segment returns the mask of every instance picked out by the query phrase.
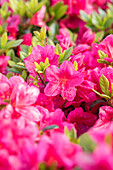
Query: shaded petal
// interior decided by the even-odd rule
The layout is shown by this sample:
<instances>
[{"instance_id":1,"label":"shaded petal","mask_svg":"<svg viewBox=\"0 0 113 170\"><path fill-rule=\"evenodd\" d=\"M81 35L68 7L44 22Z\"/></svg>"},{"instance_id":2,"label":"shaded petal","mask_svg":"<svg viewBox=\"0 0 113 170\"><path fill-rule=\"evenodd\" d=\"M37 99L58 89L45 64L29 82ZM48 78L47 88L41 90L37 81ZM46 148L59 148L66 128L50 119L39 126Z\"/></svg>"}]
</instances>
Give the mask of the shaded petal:
<instances>
[{"instance_id":1,"label":"shaded petal","mask_svg":"<svg viewBox=\"0 0 113 170\"><path fill-rule=\"evenodd\" d=\"M33 86L29 86L24 84L20 84L17 90L18 90L16 96L16 105L20 107L21 106L34 104L36 101L40 91L39 92L39 88Z\"/></svg>"},{"instance_id":2,"label":"shaded petal","mask_svg":"<svg viewBox=\"0 0 113 170\"><path fill-rule=\"evenodd\" d=\"M54 65L52 65L46 69L46 75L48 80L53 83L54 82L58 81L59 79L59 69Z\"/></svg>"},{"instance_id":3,"label":"shaded petal","mask_svg":"<svg viewBox=\"0 0 113 170\"><path fill-rule=\"evenodd\" d=\"M76 96L76 88L74 87L70 87L72 88L64 89L61 91L61 94L63 98L68 100L69 101L73 101L75 96Z\"/></svg>"},{"instance_id":4,"label":"shaded petal","mask_svg":"<svg viewBox=\"0 0 113 170\"><path fill-rule=\"evenodd\" d=\"M55 96L59 94L61 90L61 88L58 83L54 84L52 83L48 83L44 90L45 95L50 96Z\"/></svg>"},{"instance_id":5,"label":"shaded petal","mask_svg":"<svg viewBox=\"0 0 113 170\"><path fill-rule=\"evenodd\" d=\"M37 110L39 109L37 109L33 106L24 106L20 107L17 107L15 110L23 116L31 121L36 121L37 122L41 120L42 116L40 112Z\"/></svg>"}]
</instances>

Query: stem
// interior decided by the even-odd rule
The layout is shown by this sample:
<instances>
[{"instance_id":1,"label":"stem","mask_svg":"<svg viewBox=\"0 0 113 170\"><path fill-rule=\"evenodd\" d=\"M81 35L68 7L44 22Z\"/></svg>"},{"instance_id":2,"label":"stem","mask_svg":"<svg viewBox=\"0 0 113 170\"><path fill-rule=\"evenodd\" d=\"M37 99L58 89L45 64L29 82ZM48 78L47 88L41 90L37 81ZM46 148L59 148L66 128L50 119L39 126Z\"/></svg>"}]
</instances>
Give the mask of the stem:
<instances>
[{"instance_id":1,"label":"stem","mask_svg":"<svg viewBox=\"0 0 113 170\"><path fill-rule=\"evenodd\" d=\"M39 73L37 72L38 75L43 85L46 86L46 84Z\"/></svg>"}]
</instances>

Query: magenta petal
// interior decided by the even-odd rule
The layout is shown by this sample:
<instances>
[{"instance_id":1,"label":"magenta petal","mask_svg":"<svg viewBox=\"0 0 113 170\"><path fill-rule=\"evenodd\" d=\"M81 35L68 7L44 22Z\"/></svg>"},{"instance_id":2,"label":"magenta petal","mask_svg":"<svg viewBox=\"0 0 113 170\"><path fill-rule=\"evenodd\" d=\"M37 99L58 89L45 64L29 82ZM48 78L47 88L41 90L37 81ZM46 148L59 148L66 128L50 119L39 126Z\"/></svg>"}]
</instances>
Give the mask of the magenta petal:
<instances>
[{"instance_id":1,"label":"magenta petal","mask_svg":"<svg viewBox=\"0 0 113 170\"><path fill-rule=\"evenodd\" d=\"M51 65L51 66L47 68L46 73L47 79L51 82L57 81L59 78L59 70L55 65Z\"/></svg>"},{"instance_id":2,"label":"magenta petal","mask_svg":"<svg viewBox=\"0 0 113 170\"><path fill-rule=\"evenodd\" d=\"M23 116L31 121L35 121L36 122L40 121L42 116L40 112L37 110L39 109L37 109L33 106L24 106L20 107L17 107L15 110Z\"/></svg>"},{"instance_id":3,"label":"magenta petal","mask_svg":"<svg viewBox=\"0 0 113 170\"><path fill-rule=\"evenodd\" d=\"M45 88L44 91L45 95L50 96L55 96L59 94L61 90L61 88L58 83L54 84L52 83L48 83Z\"/></svg>"},{"instance_id":4,"label":"magenta petal","mask_svg":"<svg viewBox=\"0 0 113 170\"><path fill-rule=\"evenodd\" d=\"M76 96L76 88L74 87L70 87L72 88L62 90L61 93L61 94L63 98L68 100L69 101L73 101L75 96Z\"/></svg>"}]
</instances>

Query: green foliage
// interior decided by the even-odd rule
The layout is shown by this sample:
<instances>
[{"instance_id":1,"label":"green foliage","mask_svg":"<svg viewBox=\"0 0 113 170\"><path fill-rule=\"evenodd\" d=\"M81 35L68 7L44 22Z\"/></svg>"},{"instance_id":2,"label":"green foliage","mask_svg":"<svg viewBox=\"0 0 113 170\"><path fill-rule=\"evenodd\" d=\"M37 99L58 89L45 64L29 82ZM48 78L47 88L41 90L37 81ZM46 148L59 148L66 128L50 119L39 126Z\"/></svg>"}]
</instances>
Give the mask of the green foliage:
<instances>
[{"instance_id":1,"label":"green foliage","mask_svg":"<svg viewBox=\"0 0 113 170\"><path fill-rule=\"evenodd\" d=\"M50 64L49 65L49 61L48 56L45 60L45 63L41 62L39 63L41 64L35 63L37 62L34 63L36 68L35 71L39 73L45 73L45 71Z\"/></svg>"},{"instance_id":2,"label":"green foliage","mask_svg":"<svg viewBox=\"0 0 113 170\"><path fill-rule=\"evenodd\" d=\"M63 52L63 53L59 58L59 64L60 64L64 63L62 62L68 59L71 55L73 50L73 47L71 47L69 48Z\"/></svg>"},{"instance_id":3,"label":"green foliage","mask_svg":"<svg viewBox=\"0 0 113 170\"><path fill-rule=\"evenodd\" d=\"M35 13L41 9L42 5L46 4L47 2L47 0L43 0L42 2L38 3L38 0L31 0L26 2L23 0L9 0L10 4L9 4L12 9L14 12L15 13L22 17L26 17L31 18Z\"/></svg>"},{"instance_id":4,"label":"green foliage","mask_svg":"<svg viewBox=\"0 0 113 170\"><path fill-rule=\"evenodd\" d=\"M51 126L47 126L42 129L43 132L48 130L57 129L60 127L56 125L49 125Z\"/></svg>"},{"instance_id":5,"label":"green foliage","mask_svg":"<svg viewBox=\"0 0 113 170\"><path fill-rule=\"evenodd\" d=\"M61 1L57 3L53 6L49 8L49 12L51 16L53 16L54 19L57 20L63 17L65 14L67 10L68 6L67 5L63 5L63 2Z\"/></svg>"},{"instance_id":6,"label":"green foliage","mask_svg":"<svg viewBox=\"0 0 113 170\"><path fill-rule=\"evenodd\" d=\"M0 9L0 13L2 18L5 20L7 20L7 19L10 15L10 13L12 12L8 11L8 3L6 2L4 2Z\"/></svg>"},{"instance_id":7,"label":"green foliage","mask_svg":"<svg viewBox=\"0 0 113 170\"><path fill-rule=\"evenodd\" d=\"M108 4L109 8L104 11L103 9L99 8L98 9L98 14L96 11L92 11L94 12L90 15L89 15L83 11L81 9L80 14L80 16L82 20L86 22L86 27L90 28L91 29L96 32L100 30L101 31L97 33L101 40L101 36L103 39L103 34L105 35L109 34L109 31L106 32L105 30L112 27L113 21L113 14L112 16L113 10L113 6L112 4ZM99 34L100 32L100 36ZM102 31L104 32L101 32Z\"/></svg>"},{"instance_id":8,"label":"green foliage","mask_svg":"<svg viewBox=\"0 0 113 170\"><path fill-rule=\"evenodd\" d=\"M109 86L109 82L107 78L102 74L99 80L99 82L101 89L103 93L109 95L108 92Z\"/></svg>"},{"instance_id":9,"label":"green foliage","mask_svg":"<svg viewBox=\"0 0 113 170\"><path fill-rule=\"evenodd\" d=\"M77 135L73 127L69 132L69 130L66 125L64 131L65 134L69 139L72 143L79 143L79 140L77 139Z\"/></svg>"},{"instance_id":10,"label":"green foliage","mask_svg":"<svg viewBox=\"0 0 113 170\"><path fill-rule=\"evenodd\" d=\"M92 140L88 134L89 133L85 133L79 137L79 145L82 147L83 151L88 152L93 152L94 151L96 147L96 143Z\"/></svg>"},{"instance_id":11,"label":"green foliage","mask_svg":"<svg viewBox=\"0 0 113 170\"><path fill-rule=\"evenodd\" d=\"M6 32L2 35L1 40L1 48L4 48L7 42L7 33Z\"/></svg>"},{"instance_id":12,"label":"green foliage","mask_svg":"<svg viewBox=\"0 0 113 170\"><path fill-rule=\"evenodd\" d=\"M44 27L42 27L40 31L41 32L35 31L34 32L35 36L32 41L32 45L34 46L38 45L45 46L46 44L46 39L45 41L46 35L46 28Z\"/></svg>"},{"instance_id":13,"label":"green foliage","mask_svg":"<svg viewBox=\"0 0 113 170\"><path fill-rule=\"evenodd\" d=\"M90 105L89 109L91 112L91 109L100 103L105 103L105 101L103 100L96 100Z\"/></svg>"}]
</instances>

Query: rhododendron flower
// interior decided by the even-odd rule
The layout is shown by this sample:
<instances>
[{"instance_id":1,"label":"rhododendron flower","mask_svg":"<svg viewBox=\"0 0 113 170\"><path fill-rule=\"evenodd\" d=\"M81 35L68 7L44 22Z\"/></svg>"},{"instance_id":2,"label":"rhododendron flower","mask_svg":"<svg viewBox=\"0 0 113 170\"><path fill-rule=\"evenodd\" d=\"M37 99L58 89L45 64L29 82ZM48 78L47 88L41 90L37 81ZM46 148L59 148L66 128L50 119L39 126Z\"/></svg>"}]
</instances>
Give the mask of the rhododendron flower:
<instances>
[{"instance_id":1,"label":"rhododendron flower","mask_svg":"<svg viewBox=\"0 0 113 170\"><path fill-rule=\"evenodd\" d=\"M34 15L31 19L30 22L30 24L40 26L38 27L46 26L45 22L43 21L45 14L46 10L46 6L44 4L41 9L36 13Z\"/></svg>"},{"instance_id":2,"label":"rhododendron flower","mask_svg":"<svg viewBox=\"0 0 113 170\"><path fill-rule=\"evenodd\" d=\"M47 126L53 125L57 125L59 128L55 130L57 131L64 132L64 128L66 125L68 129L71 130L74 126L74 125L65 121L63 121L64 116L64 112L60 109L56 109L54 112L50 112L50 113L45 115L40 122L40 129L42 129Z\"/></svg>"},{"instance_id":3,"label":"rhododendron flower","mask_svg":"<svg viewBox=\"0 0 113 170\"><path fill-rule=\"evenodd\" d=\"M20 23L20 17L19 16L15 14L16 15L10 16L7 20L8 26L7 27L7 31L10 33L9 38L10 39L15 39L17 35L17 33L19 29L18 30L18 26Z\"/></svg>"},{"instance_id":4,"label":"rhododendron flower","mask_svg":"<svg viewBox=\"0 0 113 170\"><path fill-rule=\"evenodd\" d=\"M11 59L9 58L11 57L7 56L2 55L1 57L0 55L0 73L5 73L6 72L6 68L8 64L7 61Z\"/></svg>"},{"instance_id":5,"label":"rhododendron flower","mask_svg":"<svg viewBox=\"0 0 113 170\"><path fill-rule=\"evenodd\" d=\"M113 108L109 106L102 106L101 108L100 106L99 113L99 118L95 124L93 128L98 130L99 129L103 129L104 128L105 129L109 127L110 127L111 123L113 123Z\"/></svg>"},{"instance_id":6,"label":"rhododendron flower","mask_svg":"<svg viewBox=\"0 0 113 170\"><path fill-rule=\"evenodd\" d=\"M53 134L52 132L50 138L46 137L48 136L42 136L40 141L38 145L38 161L40 162L45 161L48 166L52 165L52 164L57 162L58 165L57 166L58 168L65 167L67 169L73 169L76 164L75 158L76 154L80 153L81 151L81 149L79 145L74 144L70 142L66 135L59 132L54 132Z\"/></svg>"},{"instance_id":7,"label":"rhododendron flower","mask_svg":"<svg viewBox=\"0 0 113 170\"><path fill-rule=\"evenodd\" d=\"M77 162L79 167L84 170L92 170L90 169L99 170L101 169L106 170L113 170L113 161L112 163L113 154L111 149L107 144L103 143L104 144L99 145L94 152L95 153L79 153L76 157L76 162Z\"/></svg>"},{"instance_id":8,"label":"rhododendron flower","mask_svg":"<svg viewBox=\"0 0 113 170\"><path fill-rule=\"evenodd\" d=\"M68 120L70 123L74 123L76 128L78 132L78 135L80 135L85 132L92 126L93 126L96 120L97 120L97 116L96 116L90 112L84 112L82 108L80 106L79 108L75 108L75 110L71 111L68 116Z\"/></svg>"},{"instance_id":9,"label":"rhododendron flower","mask_svg":"<svg viewBox=\"0 0 113 170\"><path fill-rule=\"evenodd\" d=\"M44 64L46 59L48 56L49 62L50 64L54 65L58 65L58 54L57 56L54 52L54 50L53 46L49 45L48 45L44 47L38 45L34 47L32 51L32 54L31 54L27 57L24 59L25 63L25 65L28 71L32 74L36 75L35 68L36 68L34 63L37 62L39 64L41 63L39 62L44 62Z\"/></svg>"},{"instance_id":10,"label":"rhododendron flower","mask_svg":"<svg viewBox=\"0 0 113 170\"><path fill-rule=\"evenodd\" d=\"M44 90L45 94L48 96L55 96L59 94L65 99L72 101L76 95L76 90L75 86L76 86L80 85L83 81L83 77L82 74L77 71L75 71L74 66L71 62L67 61L65 61L60 65L60 69L55 66L56 65L51 65L51 66L47 68L46 73L47 78L49 81L49 82Z\"/></svg>"},{"instance_id":11,"label":"rhododendron flower","mask_svg":"<svg viewBox=\"0 0 113 170\"><path fill-rule=\"evenodd\" d=\"M73 49L73 54L76 55L80 53L84 53L84 52L89 50L90 48L90 46L86 44L81 44L79 45Z\"/></svg>"},{"instance_id":12,"label":"rhododendron flower","mask_svg":"<svg viewBox=\"0 0 113 170\"><path fill-rule=\"evenodd\" d=\"M95 54L97 52L98 54L98 50L100 50L104 52L104 53L108 55L108 57L112 59L113 61L113 45L112 47L113 41L113 35L111 34L109 35L99 44L94 44L95 46Z\"/></svg>"},{"instance_id":13,"label":"rhododendron flower","mask_svg":"<svg viewBox=\"0 0 113 170\"><path fill-rule=\"evenodd\" d=\"M33 105L36 101L39 94L39 89L33 86L28 86L30 85L25 84L23 79L17 76L15 76L11 77L8 81L7 77L5 80L4 76L0 75L0 79L1 81L0 83L2 87L4 93L3 94L1 90L0 95L1 93L0 97L3 101L6 100L8 100L10 102L10 106L11 106L13 111L12 111L10 116L12 116L16 117L18 114L23 116L32 121L39 121L41 117L41 113ZM5 91L4 89L5 87Z\"/></svg>"},{"instance_id":14,"label":"rhododendron flower","mask_svg":"<svg viewBox=\"0 0 113 170\"><path fill-rule=\"evenodd\" d=\"M74 45L74 43L71 38L69 33L66 29L62 28L59 30L59 35L56 36L57 40L59 41L61 46L63 49L64 50L68 48L69 48L69 47Z\"/></svg>"},{"instance_id":15,"label":"rhododendron flower","mask_svg":"<svg viewBox=\"0 0 113 170\"><path fill-rule=\"evenodd\" d=\"M77 87L77 92L80 97L83 98L84 101L88 103L89 101L90 103L89 95L92 91L92 89L94 89L96 85L92 82L87 80L84 80L82 84Z\"/></svg>"},{"instance_id":16,"label":"rhododendron flower","mask_svg":"<svg viewBox=\"0 0 113 170\"><path fill-rule=\"evenodd\" d=\"M81 43L80 41L81 44L86 44L91 45L93 42L95 38L95 33L92 33L90 29L88 29L83 35L81 39Z\"/></svg>"}]
</instances>

